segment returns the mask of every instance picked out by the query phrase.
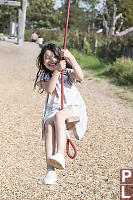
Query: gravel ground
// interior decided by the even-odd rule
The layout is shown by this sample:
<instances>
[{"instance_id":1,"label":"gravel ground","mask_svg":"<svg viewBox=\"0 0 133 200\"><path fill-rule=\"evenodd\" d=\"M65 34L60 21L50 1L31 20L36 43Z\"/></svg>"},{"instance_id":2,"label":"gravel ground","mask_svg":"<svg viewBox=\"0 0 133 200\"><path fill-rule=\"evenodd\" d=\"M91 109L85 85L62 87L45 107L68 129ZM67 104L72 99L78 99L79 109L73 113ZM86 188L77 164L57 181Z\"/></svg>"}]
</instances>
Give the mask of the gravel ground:
<instances>
[{"instance_id":1,"label":"gravel ground","mask_svg":"<svg viewBox=\"0 0 133 200\"><path fill-rule=\"evenodd\" d=\"M62 171L57 170L58 179L57 184L49 186L42 184L42 179L45 175L46 169L45 154L44 145L41 139L41 119L45 94L39 94L37 90L33 91L33 80L37 71L35 65L36 57L40 51L38 45L31 43L24 43L22 48L10 42L0 42L0 112L1 161L0 159L1 182L1 189L0 200L64 200L115 200L119 199L119 168L133 168L133 109L115 95L119 88L108 83L108 81L95 78L88 74L91 80L85 79L82 83L77 85L86 103L88 116L88 128L85 135L81 141L76 141L72 135L71 137L77 148L78 154L75 160L71 160L66 154L66 169Z\"/></svg>"}]
</instances>

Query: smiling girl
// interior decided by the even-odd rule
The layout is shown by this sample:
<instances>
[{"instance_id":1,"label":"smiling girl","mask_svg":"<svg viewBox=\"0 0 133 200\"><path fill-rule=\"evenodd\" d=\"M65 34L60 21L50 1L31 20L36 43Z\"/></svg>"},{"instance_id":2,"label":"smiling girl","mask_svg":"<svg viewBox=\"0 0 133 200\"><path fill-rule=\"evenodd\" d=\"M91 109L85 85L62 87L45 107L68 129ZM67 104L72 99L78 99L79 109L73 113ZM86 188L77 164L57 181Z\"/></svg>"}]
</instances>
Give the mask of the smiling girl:
<instances>
[{"instance_id":1,"label":"smiling girl","mask_svg":"<svg viewBox=\"0 0 133 200\"><path fill-rule=\"evenodd\" d=\"M74 131L76 139L81 139L86 131L87 124L87 120L86 109L85 104L80 94L75 86L76 81L83 81L83 73L81 69L74 56L70 52L69 50L62 50L54 44L48 44L43 47L37 59L37 65L39 69L36 77L35 86L37 85L41 90L46 92L47 94L46 98L43 112L42 127L42 132L43 140L45 140L45 148L47 167L46 177L42 180L44 184L54 184L57 179L56 175L55 168L60 169L65 169L65 155L64 155L66 135L66 127L65 120L70 117L79 116L80 122L74 126ZM64 70L64 107L61 111L61 71ZM57 146L57 152L55 151Z\"/></svg>"}]
</instances>

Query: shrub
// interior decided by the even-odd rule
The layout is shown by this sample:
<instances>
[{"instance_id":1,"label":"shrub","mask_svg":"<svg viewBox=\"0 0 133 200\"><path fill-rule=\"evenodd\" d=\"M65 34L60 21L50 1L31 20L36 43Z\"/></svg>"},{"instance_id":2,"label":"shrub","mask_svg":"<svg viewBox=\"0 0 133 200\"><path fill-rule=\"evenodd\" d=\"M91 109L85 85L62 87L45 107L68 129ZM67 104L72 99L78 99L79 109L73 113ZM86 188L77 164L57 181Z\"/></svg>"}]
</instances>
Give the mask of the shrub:
<instances>
[{"instance_id":1,"label":"shrub","mask_svg":"<svg viewBox=\"0 0 133 200\"><path fill-rule=\"evenodd\" d=\"M98 38L98 47L96 51L96 55L101 58L103 58L111 61L111 62L116 60L116 58L118 58L122 56L122 43L121 38L117 37L108 37L104 38L103 35L100 39L100 41Z\"/></svg>"},{"instance_id":2,"label":"shrub","mask_svg":"<svg viewBox=\"0 0 133 200\"><path fill-rule=\"evenodd\" d=\"M31 41L31 35L33 32L33 30L25 30L25 36L24 34L25 41Z\"/></svg>"},{"instance_id":3,"label":"shrub","mask_svg":"<svg viewBox=\"0 0 133 200\"><path fill-rule=\"evenodd\" d=\"M116 79L117 79L118 84L121 85L133 85L133 62L130 58L126 58L122 57L117 59L116 60L113 64L109 66L109 68L106 73L106 75L108 75L115 78Z\"/></svg>"},{"instance_id":4,"label":"shrub","mask_svg":"<svg viewBox=\"0 0 133 200\"><path fill-rule=\"evenodd\" d=\"M67 45L70 49L70 47L73 48L80 50L82 50L83 46L83 33L78 31L79 30L69 30L68 33L67 41Z\"/></svg>"},{"instance_id":5,"label":"shrub","mask_svg":"<svg viewBox=\"0 0 133 200\"><path fill-rule=\"evenodd\" d=\"M57 41L62 41L62 45L63 43L64 38L63 40L64 34L64 32L60 30L48 29L37 29L35 30L26 30L25 33L25 40L27 41L31 41L31 34L35 31L38 35L39 37L43 37L44 41L44 44L47 43L52 40Z\"/></svg>"}]
</instances>

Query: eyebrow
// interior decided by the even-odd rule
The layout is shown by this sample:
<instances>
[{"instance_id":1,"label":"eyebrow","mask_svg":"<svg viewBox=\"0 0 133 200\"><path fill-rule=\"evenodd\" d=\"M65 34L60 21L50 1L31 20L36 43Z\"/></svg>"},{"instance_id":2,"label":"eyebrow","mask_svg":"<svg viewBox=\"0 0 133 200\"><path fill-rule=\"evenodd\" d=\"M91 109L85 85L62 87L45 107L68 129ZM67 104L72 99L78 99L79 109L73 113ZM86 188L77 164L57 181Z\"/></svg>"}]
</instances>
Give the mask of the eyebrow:
<instances>
[{"instance_id":1,"label":"eyebrow","mask_svg":"<svg viewBox=\"0 0 133 200\"><path fill-rule=\"evenodd\" d=\"M45 54L44 56L47 57L56 57L54 54L52 55Z\"/></svg>"}]
</instances>

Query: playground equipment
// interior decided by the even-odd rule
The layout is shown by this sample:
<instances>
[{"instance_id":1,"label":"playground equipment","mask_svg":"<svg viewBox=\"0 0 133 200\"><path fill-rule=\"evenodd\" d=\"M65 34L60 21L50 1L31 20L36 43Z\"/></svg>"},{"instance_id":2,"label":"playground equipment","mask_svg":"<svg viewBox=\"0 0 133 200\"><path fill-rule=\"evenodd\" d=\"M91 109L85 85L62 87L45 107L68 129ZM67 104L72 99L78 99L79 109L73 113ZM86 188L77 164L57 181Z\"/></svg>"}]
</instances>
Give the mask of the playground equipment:
<instances>
[{"instance_id":1,"label":"playground equipment","mask_svg":"<svg viewBox=\"0 0 133 200\"><path fill-rule=\"evenodd\" d=\"M18 33L17 37L18 45L22 45L22 44L24 40L25 22L26 18L26 10L28 5L29 7L29 3L27 3L27 0L23 0L20 2L16 1L0 0L0 5L12 6L17 7L18 7Z\"/></svg>"},{"instance_id":2,"label":"playground equipment","mask_svg":"<svg viewBox=\"0 0 133 200\"><path fill-rule=\"evenodd\" d=\"M10 37L12 38L16 38L17 34L16 27L16 23L12 21L10 23Z\"/></svg>"}]
</instances>

